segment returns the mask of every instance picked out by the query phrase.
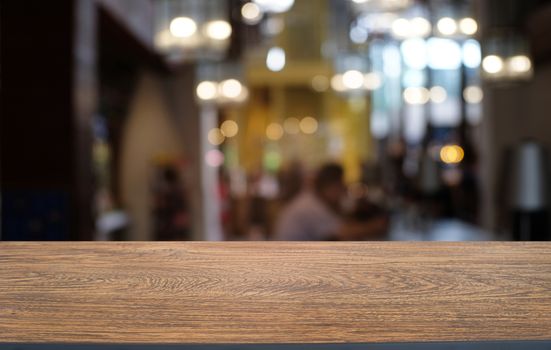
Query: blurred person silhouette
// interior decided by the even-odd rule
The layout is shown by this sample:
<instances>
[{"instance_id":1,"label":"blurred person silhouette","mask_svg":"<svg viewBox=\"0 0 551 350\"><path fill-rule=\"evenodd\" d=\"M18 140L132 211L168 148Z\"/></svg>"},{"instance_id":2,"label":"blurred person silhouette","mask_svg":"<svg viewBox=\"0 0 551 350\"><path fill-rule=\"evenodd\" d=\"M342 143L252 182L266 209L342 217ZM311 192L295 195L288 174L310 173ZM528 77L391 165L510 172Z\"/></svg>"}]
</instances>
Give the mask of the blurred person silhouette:
<instances>
[{"instance_id":1,"label":"blurred person silhouette","mask_svg":"<svg viewBox=\"0 0 551 350\"><path fill-rule=\"evenodd\" d=\"M386 230L388 223L386 218L376 218L368 221L346 220L343 216L341 204L346 193L346 189L343 179L344 172L341 166L330 162L319 169L310 188L307 187L284 207L276 223L275 240L300 240L304 241L311 240L358 240L380 236Z\"/></svg>"}]
</instances>

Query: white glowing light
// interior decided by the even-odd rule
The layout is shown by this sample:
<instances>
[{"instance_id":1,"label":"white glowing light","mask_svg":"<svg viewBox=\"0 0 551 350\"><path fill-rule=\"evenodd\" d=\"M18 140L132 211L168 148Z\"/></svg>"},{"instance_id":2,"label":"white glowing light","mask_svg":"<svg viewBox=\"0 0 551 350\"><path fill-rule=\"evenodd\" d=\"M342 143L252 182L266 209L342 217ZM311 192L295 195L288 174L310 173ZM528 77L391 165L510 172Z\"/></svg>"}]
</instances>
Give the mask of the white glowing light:
<instances>
[{"instance_id":1,"label":"white glowing light","mask_svg":"<svg viewBox=\"0 0 551 350\"><path fill-rule=\"evenodd\" d=\"M379 74L375 72L371 72L369 73L364 75L364 82L363 87L366 89L371 90L375 90L379 88L382 84L382 80L380 74Z\"/></svg>"},{"instance_id":2,"label":"white glowing light","mask_svg":"<svg viewBox=\"0 0 551 350\"><path fill-rule=\"evenodd\" d=\"M345 72L342 76L342 81L345 87L345 88L352 89L357 89L363 86L364 82L364 78L363 74L359 71L355 70L350 70Z\"/></svg>"},{"instance_id":3,"label":"white glowing light","mask_svg":"<svg viewBox=\"0 0 551 350\"><path fill-rule=\"evenodd\" d=\"M172 35L176 37L183 38L189 37L193 35L197 31L197 26L194 20L188 17L178 17L173 19L170 23L169 28Z\"/></svg>"},{"instance_id":4,"label":"white glowing light","mask_svg":"<svg viewBox=\"0 0 551 350\"><path fill-rule=\"evenodd\" d=\"M263 14L260 8L257 4L250 2L248 2L243 5L241 9L241 14L245 23L252 25L259 23L263 16Z\"/></svg>"},{"instance_id":5,"label":"white glowing light","mask_svg":"<svg viewBox=\"0 0 551 350\"><path fill-rule=\"evenodd\" d=\"M464 100L469 104L475 104L480 103L483 99L483 93L482 89L478 86L469 86L464 89L463 94Z\"/></svg>"},{"instance_id":6,"label":"white glowing light","mask_svg":"<svg viewBox=\"0 0 551 350\"><path fill-rule=\"evenodd\" d=\"M288 11L293 6L294 2L294 0L253 0L253 2L259 6L263 11L269 12L280 13Z\"/></svg>"},{"instance_id":7,"label":"white glowing light","mask_svg":"<svg viewBox=\"0 0 551 350\"><path fill-rule=\"evenodd\" d=\"M216 98L217 97L218 85L216 82L210 81L201 81L203 82L199 83L196 89L196 93L198 98L202 100L212 100Z\"/></svg>"},{"instance_id":8,"label":"white glowing light","mask_svg":"<svg viewBox=\"0 0 551 350\"><path fill-rule=\"evenodd\" d=\"M496 55L490 55L483 58L482 62L482 66L483 70L490 74L495 74L499 72L503 69L504 64L503 63L503 59L500 57Z\"/></svg>"},{"instance_id":9,"label":"white glowing light","mask_svg":"<svg viewBox=\"0 0 551 350\"><path fill-rule=\"evenodd\" d=\"M402 68L401 65L401 58L400 51L397 46L393 45L386 45L383 50L383 70L384 74L390 78L396 78L400 77Z\"/></svg>"},{"instance_id":10,"label":"white glowing light","mask_svg":"<svg viewBox=\"0 0 551 350\"><path fill-rule=\"evenodd\" d=\"M427 46L425 40L418 38L414 38L412 39L408 39L403 41L400 47L402 54L404 62L407 66L413 69L421 70L425 68L427 64Z\"/></svg>"},{"instance_id":11,"label":"white glowing light","mask_svg":"<svg viewBox=\"0 0 551 350\"><path fill-rule=\"evenodd\" d=\"M220 84L220 91L223 96L227 98L232 99L236 98L241 95L243 88L242 84L239 81L235 79L229 79L222 81Z\"/></svg>"},{"instance_id":12,"label":"white glowing light","mask_svg":"<svg viewBox=\"0 0 551 350\"><path fill-rule=\"evenodd\" d=\"M409 87L404 90L403 96L406 103L416 105L421 104L425 104L429 101L430 97L430 93L429 92L426 88L422 87Z\"/></svg>"},{"instance_id":13,"label":"white glowing light","mask_svg":"<svg viewBox=\"0 0 551 350\"><path fill-rule=\"evenodd\" d=\"M426 19L422 17L416 17L412 19L411 18L410 23L411 29L414 35L418 37L425 37L429 35L432 29L430 22Z\"/></svg>"},{"instance_id":14,"label":"white glowing light","mask_svg":"<svg viewBox=\"0 0 551 350\"><path fill-rule=\"evenodd\" d=\"M231 120L226 120L221 124L220 129L222 133L225 137L230 138L236 136L239 130L238 124L235 121Z\"/></svg>"},{"instance_id":15,"label":"white glowing light","mask_svg":"<svg viewBox=\"0 0 551 350\"><path fill-rule=\"evenodd\" d=\"M461 66L462 58L462 53L461 48L455 40L440 38L431 38L427 41L428 55L428 66L433 69L452 70L457 69Z\"/></svg>"},{"instance_id":16,"label":"white glowing light","mask_svg":"<svg viewBox=\"0 0 551 350\"><path fill-rule=\"evenodd\" d=\"M477 40L469 39L471 40L466 40L462 47L462 54L463 62L466 67L474 69L479 67L481 62L481 54L480 45Z\"/></svg>"},{"instance_id":17,"label":"white glowing light","mask_svg":"<svg viewBox=\"0 0 551 350\"><path fill-rule=\"evenodd\" d=\"M394 20L392 24L392 31L395 36L402 38L408 37L410 34L410 23L407 19L403 18L399 18L395 20Z\"/></svg>"},{"instance_id":18,"label":"white glowing light","mask_svg":"<svg viewBox=\"0 0 551 350\"><path fill-rule=\"evenodd\" d=\"M531 67L531 62L530 58L524 55L519 55L509 58L508 63L508 67L512 72L517 73L524 73L530 71Z\"/></svg>"},{"instance_id":19,"label":"white glowing light","mask_svg":"<svg viewBox=\"0 0 551 350\"><path fill-rule=\"evenodd\" d=\"M266 61L266 65L269 70L274 72L281 71L285 67L286 61L286 56L285 52L282 48L278 47L273 47L268 50Z\"/></svg>"},{"instance_id":20,"label":"white glowing light","mask_svg":"<svg viewBox=\"0 0 551 350\"><path fill-rule=\"evenodd\" d=\"M447 98L447 93L445 89L443 87L439 86L435 86L430 89L430 100L434 103L443 103Z\"/></svg>"},{"instance_id":21,"label":"white glowing light","mask_svg":"<svg viewBox=\"0 0 551 350\"><path fill-rule=\"evenodd\" d=\"M462 33L468 35L472 35L476 33L478 29L478 25L476 21L472 18L466 17L468 18L464 18L459 21L459 28Z\"/></svg>"},{"instance_id":22,"label":"white glowing light","mask_svg":"<svg viewBox=\"0 0 551 350\"><path fill-rule=\"evenodd\" d=\"M440 33L444 35L453 35L457 30L457 24L455 20L449 17L444 17L440 19L439 19L437 23L437 28Z\"/></svg>"},{"instance_id":23,"label":"white glowing light","mask_svg":"<svg viewBox=\"0 0 551 350\"><path fill-rule=\"evenodd\" d=\"M210 38L216 40L225 40L229 38L232 32L232 28L230 24L226 21L222 20L214 20L216 21L211 21L206 24L205 31L206 35Z\"/></svg>"}]
</instances>

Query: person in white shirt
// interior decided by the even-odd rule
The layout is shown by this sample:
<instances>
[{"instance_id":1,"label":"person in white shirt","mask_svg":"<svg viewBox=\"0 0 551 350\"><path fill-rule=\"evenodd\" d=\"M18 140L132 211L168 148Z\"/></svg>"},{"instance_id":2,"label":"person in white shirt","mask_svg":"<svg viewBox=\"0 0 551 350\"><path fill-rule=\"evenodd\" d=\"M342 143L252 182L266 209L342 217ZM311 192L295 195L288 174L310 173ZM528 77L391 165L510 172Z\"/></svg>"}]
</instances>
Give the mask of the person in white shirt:
<instances>
[{"instance_id":1,"label":"person in white shirt","mask_svg":"<svg viewBox=\"0 0 551 350\"><path fill-rule=\"evenodd\" d=\"M327 164L320 169L316 175L312 189L306 189L296 196L282 211L276 223L275 234L275 240L307 241L312 240L353 240L362 239L371 234L375 230L379 230L382 223L377 221L366 223L344 221L341 217L340 208L341 200L345 194L346 188L343 181L343 168L337 164Z\"/></svg>"}]
</instances>

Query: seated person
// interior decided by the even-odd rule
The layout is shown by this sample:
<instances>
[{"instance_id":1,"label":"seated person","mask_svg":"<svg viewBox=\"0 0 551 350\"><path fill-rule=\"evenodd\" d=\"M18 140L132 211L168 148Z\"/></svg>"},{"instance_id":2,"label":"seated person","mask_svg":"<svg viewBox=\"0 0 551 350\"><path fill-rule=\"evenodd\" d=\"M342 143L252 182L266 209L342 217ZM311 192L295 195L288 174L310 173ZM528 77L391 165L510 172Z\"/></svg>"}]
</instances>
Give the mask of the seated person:
<instances>
[{"instance_id":1,"label":"seated person","mask_svg":"<svg viewBox=\"0 0 551 350\"><path fill-rule=\"evenodd\" d=\"M380 235L387 228L387 219L383 217L375 218L366 222L350 221L344 220L341 215L341 201L346 192L346 188L343 181L343 170L341 166L336 164L327 164L319 170L314 180L313 189L306 189L296 196L282 211L276 225L275 240L358 240Z\"/></svg>"}]
</instances>

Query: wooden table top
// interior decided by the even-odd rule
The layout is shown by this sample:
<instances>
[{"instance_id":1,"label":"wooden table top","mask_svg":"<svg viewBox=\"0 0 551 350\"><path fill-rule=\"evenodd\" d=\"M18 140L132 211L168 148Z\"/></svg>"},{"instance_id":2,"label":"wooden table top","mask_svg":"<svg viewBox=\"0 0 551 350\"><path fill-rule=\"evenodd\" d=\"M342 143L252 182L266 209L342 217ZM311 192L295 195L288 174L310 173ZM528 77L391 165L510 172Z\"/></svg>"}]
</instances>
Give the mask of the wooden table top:
<instances>
[{"instance_id":1,"label":"wooden table top","mask_svg":"<svg viewBox=\"0 0 551 350\"><path fill-rule=\"evenodd\" d=\"M361 242L339 243L234 242L214 243L199 242L181 243L84 242L79 243L0 243L0 342L157 343L271 343L374 342L551 339L551 243L453 243Z\"/></svg>"}]
</instances>

